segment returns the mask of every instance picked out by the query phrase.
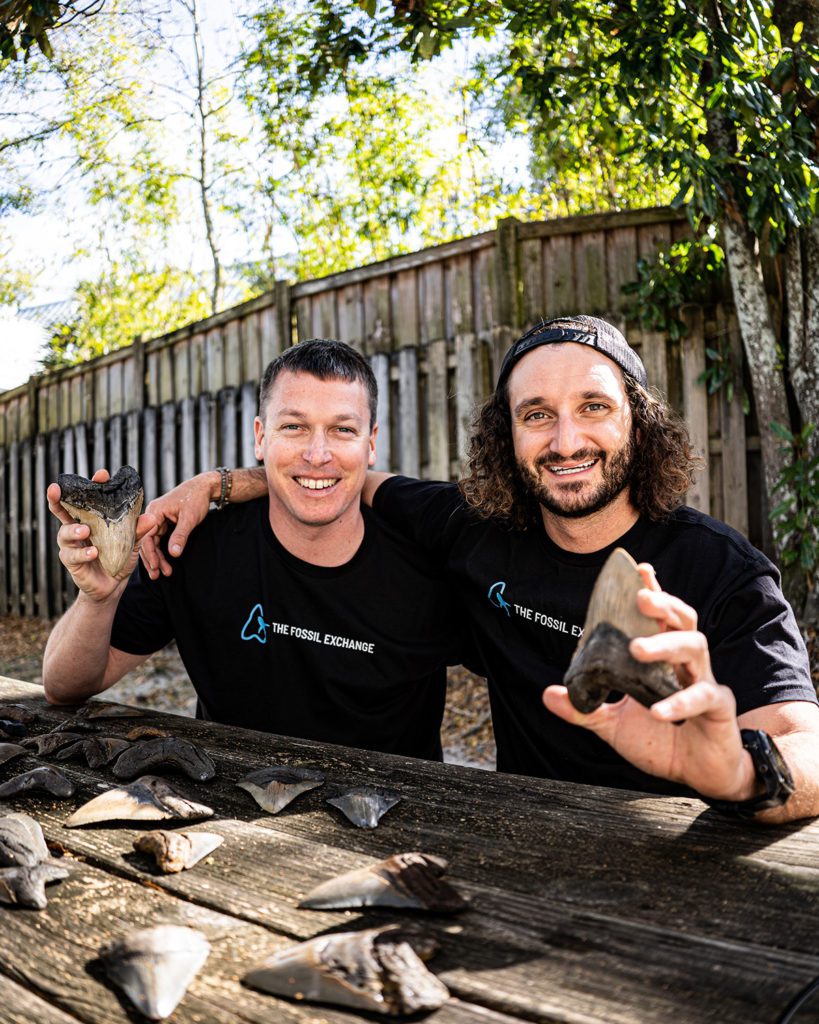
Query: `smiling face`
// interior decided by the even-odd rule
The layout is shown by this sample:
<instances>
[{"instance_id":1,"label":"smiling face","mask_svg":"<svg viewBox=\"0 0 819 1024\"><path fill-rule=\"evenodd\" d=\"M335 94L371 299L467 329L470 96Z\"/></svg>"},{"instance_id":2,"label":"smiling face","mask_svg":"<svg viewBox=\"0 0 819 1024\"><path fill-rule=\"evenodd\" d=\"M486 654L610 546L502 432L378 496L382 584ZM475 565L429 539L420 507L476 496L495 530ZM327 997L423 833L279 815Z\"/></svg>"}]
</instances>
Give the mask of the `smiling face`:
<instances>
[{"instance_id":1,"label":"smiling face","mask_svg":"<svg viewBox=\"0 0 819 1024\"><path fill-rule=\"evenodd\" d=\"M275 532L331 526L337 532L360 522L360 496L368 468L374 464L377 426L371 427L369 397L363 382L340 379L321 380L309 373L284 370L274 381L263 407L264 422L258 416L254 423L256 456L264 462L268 484L271 523Z\"/></svg>"},{"instance_id":2,"label":"smiling face","mask_svg":"<svg viewBox=\"0 0 819 1024\"><path fill-rule=\"evenodd\" d=\"M542 345L524 356L514 368L507 382L515 456L524 485L546 513L562 518L579 519L613 505L630 511L628 488L634 454L632 419L621 370L614 362L590 346L572 343Z\"/></svg>"}]
</instances>

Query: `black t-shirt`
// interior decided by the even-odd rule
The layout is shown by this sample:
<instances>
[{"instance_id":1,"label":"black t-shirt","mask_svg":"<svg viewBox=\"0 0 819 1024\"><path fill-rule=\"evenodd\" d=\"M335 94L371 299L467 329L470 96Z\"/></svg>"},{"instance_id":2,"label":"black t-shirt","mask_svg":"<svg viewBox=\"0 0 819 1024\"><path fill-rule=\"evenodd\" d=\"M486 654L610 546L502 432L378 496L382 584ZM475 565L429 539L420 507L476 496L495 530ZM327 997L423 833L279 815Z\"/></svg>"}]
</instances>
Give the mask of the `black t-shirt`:
<instances>
[{"instance_id":1,"label":"black t-shirt","mask_svg":"<svg viewBox=\"0 0 819 1024\"><path fill-rule=\"evenodd\" d=\"M431 558L365 507L365 538L352 560L338 567L318 567L295 558L277 541L269 522L267 497L211 514L194 533L170 577L151 582L140 563L128 584L118 607L111 638L111 646L133 654L151 653L175 638L183 661L199 697L199 715L215 721L288 735L431 759L441 758L440 731L446 688L445 665L462 660L456 609Z\"/></svg>"},{"instance_id":2,"label":"black t-shirt","mask_svg":"<svg viewBox=\"0 0 819 1024\"><path fill-rule=\"evenodd\" d=\"M591 732L569 724L547 711L541 701L544 686L561 682L581 633L591 592L601 566L615 547L623 547L638 561L654 565L660 585L698 610L700 628L708 638L715 678L735 691L738 715L756 707L788 700L816 701L803 642L791 609L780 592L778 570L737 531L691 508L681 508L665 523L652 523L642 518L614 544L591 554L572 554L555 545L541 528L513 532L478 517L464 505L456 486L397 477L384 483L376 493L375 510L434 555L451 574L473 631L473 640L489 681L499 770L604 785L663 792L685 791L634 768Z\"/></svg>"}]
</instances>

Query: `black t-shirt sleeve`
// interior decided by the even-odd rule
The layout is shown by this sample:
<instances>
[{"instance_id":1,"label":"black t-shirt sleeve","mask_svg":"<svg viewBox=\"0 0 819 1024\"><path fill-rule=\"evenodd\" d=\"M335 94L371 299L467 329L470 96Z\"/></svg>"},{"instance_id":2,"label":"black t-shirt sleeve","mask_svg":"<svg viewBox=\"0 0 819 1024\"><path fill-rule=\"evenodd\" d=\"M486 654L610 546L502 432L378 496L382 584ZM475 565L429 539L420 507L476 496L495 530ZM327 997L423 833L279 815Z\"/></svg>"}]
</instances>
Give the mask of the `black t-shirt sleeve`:
<instances>
[{"instance_id":1,"label":"black t-shirt sleeve","mask_svg":"<svg viewBox=\"0 0 819 1024\"><path fill-rule=\"evenodd\" d=\"M126 653L148 655L163 648L174 638L165 598L165 591L171 582L163 578L152 582L142 564L138 562L126 586L117 609L111 633L111 646Z\"/></svg>"},{"instance_id":2,"label":"black t-shirt sleeve","mask_svg":"<svg viewBox=\"0 0 819 1024\"><path fill-rule=\"evenodd\" d=\"M397 475L384 482L376 492L373 505L375 511L398 530L426 550L445 560L448 558L454 539L463 524L467 511L456 484L433 481L422 481Z\"/></svg>"}]
</instances>

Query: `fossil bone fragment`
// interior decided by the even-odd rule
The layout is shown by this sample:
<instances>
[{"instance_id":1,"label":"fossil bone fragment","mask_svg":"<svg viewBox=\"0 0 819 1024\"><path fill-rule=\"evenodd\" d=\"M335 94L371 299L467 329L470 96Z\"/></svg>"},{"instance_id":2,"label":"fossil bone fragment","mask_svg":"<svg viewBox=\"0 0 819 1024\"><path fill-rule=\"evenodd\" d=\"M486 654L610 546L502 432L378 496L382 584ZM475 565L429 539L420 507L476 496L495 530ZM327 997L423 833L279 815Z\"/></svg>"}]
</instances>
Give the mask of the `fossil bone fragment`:
<instances>
[{"instance_id":1,"label":"fossil bone fragment","mask_svg":"<svg viewBox=\"0 0 819 1024\"><path fill-rule=\"evenodd\" d=\"M658 622L638 610L636 602L637 592L645 585L634 561L624 549L618 547L608 558L597 579L590 600L583 632L563 681L567 687L571 703L581 712L590 713L603 703L611 691L628 694L647 707L681 688L673 669L667 662L639 662L631 654L627 646L633 637L655 635L659 630Z\"/></svg>"},{"instance_id":2,"label":"fossil bone fragment","mask_svg":"<svg viewBox=\"0 0 819 1024\"><path fill-rule=\"evenodd\" d=\"M201 832L172 832L164 830L155 830L138 836L133 842L134 850L153 857L159 869L165 873L175 873L192 867L223 843L223 837L213 833Z\"/></svg>"},{"instance_id":3,"label":"fossil bone fragment","mask_svg":"<svg viewBox=\"0 0 819 1024\"><path fill-rule=\"evenodd\" d=\"M216 768L209 756L189 741L171 736L136 742L121 754L112 769L115 776L120 779L130 779L146 772L164 766L179 770L193 780L203 782L212 779L216 773Z\"/></svg>"},{"instance_id":4,"label":"fossil bone fragment","mask_svg":"<svg viewBox=\"0 0 819 1024\"><path fill-rule=\"evenodd\" d=\"M210 945L203 933L187 927L172 925L161 925L151 928L136 930L100 948L99 955L110 981L124 993L142 1014L152 1020L162 1020L171 1014L184 996L190 984L210 953Z\"/></svg>"},{"instance_id":5,"label":"fossil bone fragment","mask_svg":"<svg viewBox=\"0 0 819 1024\"><path fill-rule=\"evenodd\" d=\"M325 780L323 773L310 769L276 765L251 772L235 784L250 793L262 808L272 814L277 814L301 793L321 786Z\"/></svg>"},{"instance_id":6,"label":"fossil bone fragment","mask_svg":"<svg viewBox=\"0 0 819 1024\"><path fill-rule=\"evenodd\" d=\"M295 999L355 1008L381 1014L395 1016L436 1009L449 999L449 992L442 982L426 968L421 957L432 952L428 943L395 926L388 928L322 935L276 954L251 970L242 978L245 984L269 993ZM419 940L425 947L418 952L414 947Z\"/></svg>"},{"instance_id":7,"label":"fossil bone fragment","mask_svg":"<svg viewBox=\"0 0 819 1024\"><path fill-rule=\"evenodd\" d=\"M28 815L21 813L11 813L0 817L0 867L20 866L31 867L45 860L50 856L41 827L37 821Z\"/></svg>"},{"instance_id":8,"label":"fossil bone fragment","mask_svg":"<svg viewBox=\"0 0 819 1024\"><path fill-rule=\"evenodd\" d=\"M124 466L105 483L97 483L73 474L60 474L56 480L61 489L61 505L76 519L90 527L90 543L97 547L100 564L105 572L114 577L124 568L133 550L137 522L143 503L143 488L139 475L131 466Z\"/></svg>"},{"instance_id":9,"label":"fossil bone fragment","mask_svg":"<svg viewBox=\"0 0 819 1024\"><path fill-rule=\"evenodd\" d=\"M131 745L129 741L117 737L91 736L86 738L82 738L60 749L56 756L57 760L63 761L84 759L89 767L94 768L107 765L116 759Z\"/></svg>"},{"instance_id":10,"label":"fossil bone fragment","mask_svg":"<svg viewBox=\"0 0 819 1024\"><path fill-rule=\"evenodd\" d=\"M58 732L51 732L23 740L23 746L35 750L39 757L50 756L70 745L88 738L82 734L62 731Z\"/></svg>"},{"instance_id":11,"label":"fossil bone fragment","mask_svg":"<svg viewBox=\"0 0 819 1024\"><path fill-rule=\"evenodd\" d=\"M19 744L7 742L0 742L0 765L4 764L9 761L23 754L28 753L27 749L23 746Z\"/></svg>"},{"instance_id":12,"label":"fossil bone fragment","mask_svg":"<svg viewBox=\"0 0 819 1024\"><path fill-rule=\"evenodd\" d=\"M440 877L446 871L447 861L438 857L418 852L395 855L374 865L344 873L317 886L298 904L301 909L343 909L353 907L380 906L451 913L463 910L468 905L457 891Z\"/></svg>"},{"instance_id":13,"label":"fossil bone fragment","mask_svg":"<svg viewBox=\"0 0 819 1024\"><path fill-rule=\"evenodd\" d=\"M40 766L15 777L0 785L0 799L6 798L28 792L43 790L56 797L63 798L71 798L77 790L74 784L59 771L53 768L45 766Z\"/></svg>"},{"instance_id":14,"label":"fossil bone fragment","mask_svg":"<svg viewBox=\"0 0 819 1024\"><path fill-rule=\"evenodd\" d=\"M326 799L328 803L342 811L351 822L358 827L369 828L376 828L384 814L401 800L400 794L387 788L363 786L354 788L338 796Z\"/></svg>"},{"instance_id":15,"label":"fossil bone fragment","mask_svg":"<svg viewBox=\"0 0 819 1024\"><path fill-rule=\"evenodd\" d=\"M76 810L65 823L65 827L75 827L88 824L111 821L140 820L152 821L168 819L190 820L212 816L213 809L188 799L177 792L164 780L155 776L146 775L127 786L118 787L100 794Z\"/></svg>"},{"instance_id":16,"label":"fossil bone fragment","mask_svg":"<svg viewBox=\"0 0 819 1024\"><path fill-rule=\"evenodd\" d=\"M68 877L70 873L65 867L49 860L30 866L7 867L0 869L0 903L17 905L44 910L47 905L45 886L50 883Z\"/></svg>"}]
</instances>

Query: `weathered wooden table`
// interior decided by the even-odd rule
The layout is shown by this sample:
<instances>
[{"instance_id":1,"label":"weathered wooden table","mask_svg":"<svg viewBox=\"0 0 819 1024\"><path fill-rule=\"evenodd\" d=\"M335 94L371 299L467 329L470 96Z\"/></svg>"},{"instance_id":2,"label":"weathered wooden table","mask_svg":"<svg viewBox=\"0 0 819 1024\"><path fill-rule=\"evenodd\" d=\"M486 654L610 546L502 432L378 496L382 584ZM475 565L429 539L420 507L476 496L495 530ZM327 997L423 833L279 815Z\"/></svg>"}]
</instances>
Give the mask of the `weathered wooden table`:
<instances>
[{"instance_id":1,"label":"weathered wooden table","mask_svg":"<svg viewBox=\"0 0 819 1024\"><path fill-rule=\"evenodd\" d=\"M226 837L208 860L181 874L156 876L131 854L136 829L124 826L66 830L62 824L74 807L116 782L110 770L63 766L80 790L71 802L31 795L8 801L0 811L23 810L39 820L53 851L63 850L71 877L48 888L49 907L42 911L0 907L0 1022L111 1022L141 1019L93 967L99 945L133 927L163 922L194 926L208 935L213 952L171 1018L179 1022L352 1022L373 1016L270 997L241 985L243 973L270 954L318 933L410 919L400 911L315 912L295 908L301 895L329 876L413 849L440 855L450 860L448 879L471 900L470 909L455 917L425 916L419 922L441 940L441 950L429 965L451 990L452 1000L426 1018L436 1024L511 1024L515 1021L553 1022L774 1023L795 994L819 974L819 822L774 830L725 821L696 800L665 798L502 775L283 738L146 711L145 719L206 747L219 767L217 778L206 785L171 776L179 791L216 809L214 817L193 827ZM248 771L276 761L321 768L329 783L383 783L401 791L403 798L374 831L355 828L326 803L321 788L303 795L278 816L267 815L234 782ZM44 732L72 713L45 705L39 687L0 677L0 699L25 703L40 716L30 732ZM3 779L35 765L34 756L2 766ZM797 1016L798 1024L819 1020L819 1001L811 1001ZM123 735L137 720L106 722L106 733Z\"/></svg>"}]
</instances>

